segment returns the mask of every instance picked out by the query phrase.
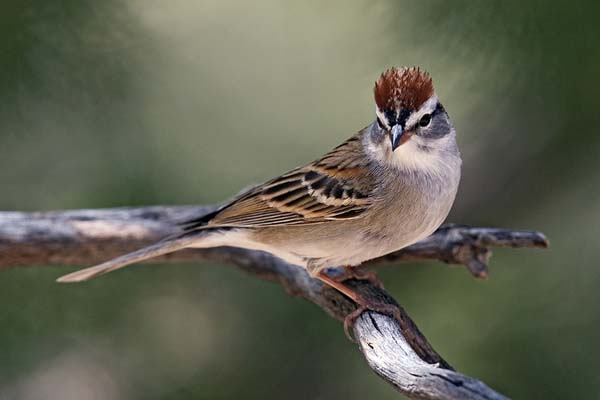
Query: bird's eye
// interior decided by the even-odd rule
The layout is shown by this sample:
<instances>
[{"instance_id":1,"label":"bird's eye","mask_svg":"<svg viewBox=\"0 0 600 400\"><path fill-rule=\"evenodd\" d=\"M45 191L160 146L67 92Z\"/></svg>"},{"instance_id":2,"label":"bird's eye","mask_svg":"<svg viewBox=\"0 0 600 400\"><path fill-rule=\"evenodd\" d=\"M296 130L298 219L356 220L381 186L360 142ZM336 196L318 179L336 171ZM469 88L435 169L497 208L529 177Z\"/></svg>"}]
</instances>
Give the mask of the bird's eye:
<instances>
[{"instance_id":1,"label":"bird's eye","mask_svg":"<svg viewBox=\"0 0 600 400\"><path fill-rule=\"evenodd\" d=\"M426 114L420 119L419 124L421 127L425 127L430 124L431 118L431 114Z\"/></svg>"}]
</instances>

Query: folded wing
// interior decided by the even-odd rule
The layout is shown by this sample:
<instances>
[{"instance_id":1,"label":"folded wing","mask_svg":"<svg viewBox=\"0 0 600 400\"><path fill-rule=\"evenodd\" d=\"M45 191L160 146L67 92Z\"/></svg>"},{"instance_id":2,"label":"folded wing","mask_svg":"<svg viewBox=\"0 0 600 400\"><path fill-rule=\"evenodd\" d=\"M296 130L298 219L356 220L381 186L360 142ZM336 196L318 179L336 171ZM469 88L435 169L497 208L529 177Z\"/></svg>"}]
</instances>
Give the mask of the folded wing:
<instances>
[{"instance_id":1,"label":"folded wing","mask_svg":"<svg viewBox=\"0 0 600 400\"><path fill-rule=\"evenodd\" d=\"M369 195L375 181L372 176L368 160L362 149L359 133L317 161L289 172L260 186L251 189L214 213L184 224L186 232L218 226L259 227L281 225L294 225L319 223L330 220L356 218L370 206Z\"/></svg>"}]
</instances>

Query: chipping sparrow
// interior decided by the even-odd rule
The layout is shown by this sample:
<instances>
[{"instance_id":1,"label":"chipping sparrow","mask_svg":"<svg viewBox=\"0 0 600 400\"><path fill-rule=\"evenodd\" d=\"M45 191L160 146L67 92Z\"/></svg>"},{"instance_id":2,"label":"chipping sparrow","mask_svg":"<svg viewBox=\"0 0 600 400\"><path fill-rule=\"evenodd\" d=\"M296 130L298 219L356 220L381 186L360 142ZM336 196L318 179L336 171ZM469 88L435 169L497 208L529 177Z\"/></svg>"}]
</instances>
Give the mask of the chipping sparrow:
<instances>
[{"instance_id":1,"label":"chipping sparrow","mask_svg":"<svg viewBox=\"0 0 600 400\"><path fill-rule=\"evenodd\" d=\"M310 275L339 290L362 306L374 308L349 287L325 274L324 268L338 266L351 267L410 245L430 235L445 219L452 205L459 185L461 160L453 126L434 92L431 78L417 68L394 68L383 73L375 85L376 118L371 124L321 158L248 190L215 211L183 224L181 233L145 248L59 278L58 282L74 282L83 281L143 260L189 247L200 248L231 246L266 251L290 263L306 269Z\"/></svg>"}]
</instances>

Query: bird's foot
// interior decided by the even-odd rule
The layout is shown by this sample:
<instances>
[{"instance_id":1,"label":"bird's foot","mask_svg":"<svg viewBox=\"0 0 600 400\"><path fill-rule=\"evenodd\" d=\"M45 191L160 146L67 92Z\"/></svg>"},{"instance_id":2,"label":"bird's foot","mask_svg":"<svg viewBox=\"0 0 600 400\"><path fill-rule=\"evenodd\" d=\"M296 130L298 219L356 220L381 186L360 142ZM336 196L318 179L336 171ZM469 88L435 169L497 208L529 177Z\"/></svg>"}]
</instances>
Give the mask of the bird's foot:
<instances>
[{"instance_id":1,"label":"bird's foot","mask_svg":"<svg viewBox=\"0 0 600 400\"><path fill-rule=\"evenodd\" d=\"M397 305L373 302L360 297L357 302L358 308L354 311L346 316L344 320L344 330L346 335L350 341L357 342L357 341L351 333L356 320L366 311L371 311L390 316L399 321L401 320L400 310Z\"/></svg>"},{"instance_id":2,"label":"bird's foot","mask_svg":"<svg viewBox=\"0 0 600 400\"><path fill-rule=\"evenodd\" d=\"M371 311L389 315L401 321L400 309L396 305L376 302L365 298L362 294L357 293L355 289L344 284L342 282L351 278L360 279L356 275L356 271L349 271L347 267L348 274L344 274L333 279L321 271L314 276L331 287L337 290L352 300L358 305L357 309L345 317L344 324L344 329L347 337L352 341L356 342L350 332L357 318L365 311ZM382 287L381 283L374 273L366 272L366 278L364 272L358 271L363 280L370 280L375 278L377 286Z\"/></svg>"}]
</instances>

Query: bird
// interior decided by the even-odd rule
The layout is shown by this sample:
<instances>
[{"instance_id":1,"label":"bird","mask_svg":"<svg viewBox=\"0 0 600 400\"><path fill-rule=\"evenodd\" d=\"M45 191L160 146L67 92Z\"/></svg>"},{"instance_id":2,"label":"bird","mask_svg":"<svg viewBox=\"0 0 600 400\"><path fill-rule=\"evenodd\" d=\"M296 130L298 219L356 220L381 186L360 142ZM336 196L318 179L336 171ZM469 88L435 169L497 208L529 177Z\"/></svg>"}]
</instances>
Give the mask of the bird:
<instances>
[{"instance_id":1,"label":"bird","mask_svg":"<svg viewBox=\"0 0 600 400\"><path fill-rule=\"evenodd\" d=\"M387 311L363 297L343 282L364 262L404 248L421 240L433 233L445 220L454 202L460 181L462 161L456 140L456 132L445 109L436 95L430 75L417 67L394 67L383 72L374 84L375 116L371 123L319 159L294 169L262 184L250 188L206 215L201 215L179 224L177 233L145 248L60 277L57 282L78 282L87 280L144 260L187 248L208 248L226 246L265 251L307 271L309 275L338 290L360 305L359 313L367 309ZM328 268L341 268L348 273L340 279L327 275Z\"/></svg>"}]
</instances>

